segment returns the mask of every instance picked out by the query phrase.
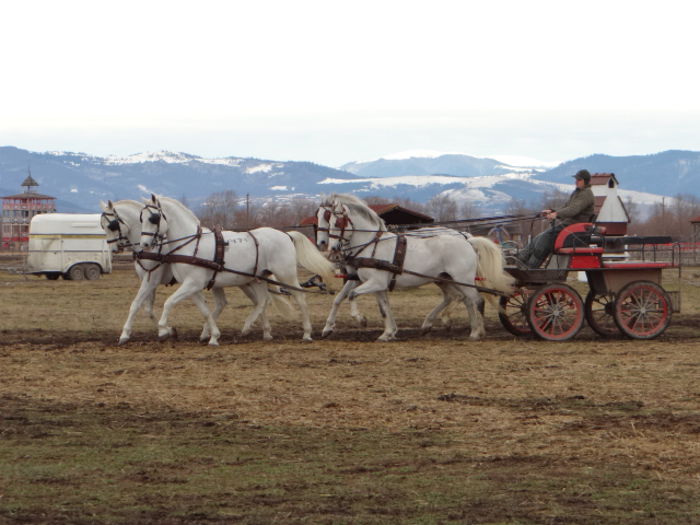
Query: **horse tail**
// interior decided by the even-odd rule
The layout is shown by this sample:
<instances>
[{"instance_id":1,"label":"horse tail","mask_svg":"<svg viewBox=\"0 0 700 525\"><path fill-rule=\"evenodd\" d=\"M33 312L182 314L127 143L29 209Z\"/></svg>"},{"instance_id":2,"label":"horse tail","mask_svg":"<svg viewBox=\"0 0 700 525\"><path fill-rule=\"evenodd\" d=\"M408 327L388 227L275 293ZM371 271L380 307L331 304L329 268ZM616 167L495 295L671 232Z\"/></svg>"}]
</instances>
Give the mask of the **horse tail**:
<instances>
[{"instance_id":1,"label":"horse tail","mask_svg":"<svg viewBox=\"0 0 700 525\"><path fill-rule=\"evenodd\" d=\"M327 286L332 287L335 281L335 265L328 260L304 234L296 231L287 232L293 242L296 250L297 260L301 266L315 274L319 275Z\"/></svg>"},{"instance_id":2,"label":"horse tail","mask_svg":"<svg viewBox=\"0 0 700 525\"><path fill-rule=\"evenodd\" d=\"M294 310L291 304L285 295L282 294L279 287L272 286L268 286L268 290L273 304L277 312L286 317L293 315ZM274 273L272 278L275 278Z\"/></svg>"},{"instance_id":3,"label":"horse tail","mask_svg":"<svg viewBox=\"0 0 700 525\"><path fill-rule=\"evenodd\" d=\"M515 281L514 277L504 270L504 263L502 253L499 247L490 239L486 237L472 236L467 241L472 245L476 252L478 257L477 276L482 279L481 286L499 291L508 294L512 294Z\"/></svg>"}]
</instances>

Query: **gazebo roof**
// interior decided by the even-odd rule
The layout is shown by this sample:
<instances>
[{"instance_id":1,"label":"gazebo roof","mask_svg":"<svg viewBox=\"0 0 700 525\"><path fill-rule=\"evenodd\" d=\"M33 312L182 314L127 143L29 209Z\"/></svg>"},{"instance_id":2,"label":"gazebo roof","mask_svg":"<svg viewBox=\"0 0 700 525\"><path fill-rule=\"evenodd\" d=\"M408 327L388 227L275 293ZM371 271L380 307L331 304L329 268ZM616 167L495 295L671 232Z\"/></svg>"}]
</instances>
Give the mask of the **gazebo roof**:
<instances>
[{"instance_id":1,"label":"gazebo roof","mask_svg":"<svg viewBox=\"0 0 700 525\"><path fill-rule=\"evenodd\" d=\"M0 198L5 199L15 199L36 200L45 200L50 199L55 200L55 197L41 194L33 192L24 192L18 194L0 197Z\"/></svg>"},{"instance_id":2,"label":"gazebo roof","mask_svg":"<svg viewBox=\"0 0 700 525\"><path fill-rule=\"evenodd\" d=\"M35 181L31 175L31 173L29 173L27 177L25 179L21 184L21 186L26 187L34 187L39 186L38 182Z\"/></svg>"}]
</instances>

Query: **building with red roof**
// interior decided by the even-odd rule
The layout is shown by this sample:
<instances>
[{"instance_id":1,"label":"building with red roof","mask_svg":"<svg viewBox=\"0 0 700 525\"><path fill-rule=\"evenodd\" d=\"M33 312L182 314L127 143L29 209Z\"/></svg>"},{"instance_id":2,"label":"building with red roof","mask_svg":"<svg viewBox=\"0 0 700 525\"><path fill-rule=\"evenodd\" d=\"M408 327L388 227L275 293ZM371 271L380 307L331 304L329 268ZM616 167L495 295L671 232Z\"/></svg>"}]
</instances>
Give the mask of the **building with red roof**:
<instances>
[{"instance_id":1,"label":"building with red roof","mask_svg":"<svg viewBox=\"0 0 700 525\"><path fill-rule=\"evenodd\" d=\"M55 197L39 194L32 189L39 185L29 173L21 185L25 187L25 191L17 194L0 197L2 204L2 212L0 216L0 249L23 249L27 246L29 231L29 227L32 217L38 214L56 212Z\"/></svg>"}]
</instances>

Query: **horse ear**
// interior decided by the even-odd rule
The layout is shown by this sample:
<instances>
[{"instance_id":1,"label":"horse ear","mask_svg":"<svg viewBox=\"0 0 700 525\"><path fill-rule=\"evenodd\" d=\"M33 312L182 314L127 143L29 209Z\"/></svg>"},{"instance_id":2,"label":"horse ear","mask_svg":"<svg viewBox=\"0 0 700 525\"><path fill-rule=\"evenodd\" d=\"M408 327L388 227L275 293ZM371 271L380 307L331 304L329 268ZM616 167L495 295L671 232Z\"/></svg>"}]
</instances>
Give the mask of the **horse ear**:
<instances>
[{"instance_id":1,"label":"horse ear","mask_svg":"<svg viewBox=\"0 0 700 525\"><path fill-rule=\"evenodd\" d=\"M155 195L153 194L151 194L151 200L153 204L156 204L157 203L157 199Z\"/></svg>"},{"instance_id":2,"label":"horse ear","mask_svg":"<svg viewBox=\"0 0 700 525\"><path fill-rule=\"evenodd\" d=\"M108 200L107 208L110 210L113 210L114 206L111 200Z\"/></svg>"}]
</instances>

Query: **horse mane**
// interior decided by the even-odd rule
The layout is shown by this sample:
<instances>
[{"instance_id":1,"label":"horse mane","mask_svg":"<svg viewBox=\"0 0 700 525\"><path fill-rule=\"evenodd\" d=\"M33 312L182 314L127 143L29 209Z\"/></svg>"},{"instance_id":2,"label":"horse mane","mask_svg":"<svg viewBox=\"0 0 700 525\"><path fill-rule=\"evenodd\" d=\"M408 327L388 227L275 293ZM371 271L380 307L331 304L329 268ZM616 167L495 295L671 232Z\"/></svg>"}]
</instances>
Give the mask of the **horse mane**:
<instances>
[{"instance_id":1,"label":"horse mane","mask_svg":"<svg viewBox=\"0 0 700 525\"><path fill-rule=\"evenodd\" d=\"M173 198L167 197L159 197L159 200L173 206L178 207L182 211L190 216L195 223L195 224L200 225L200 221L198 217L187 207L179 201Z\"/></svg>"},{"instance_id":2,"label":"horse mane","mask_svg":"<svg viewBox=\"0 0 700 525\"><path fill-rule=\"evenodd\" d=\"M332 194L324 199L323 205L331 205L334 203L339 203L344 205L369 221L381 231L386 231L386 225L384 220L361 199L351 194Z\"/></svg>"},{"instance_id":3,"label":"horse mane","mask_svg":"<svg viewBox=\"0 0 700 525\"><path fill-rule=\"evenodd\" d=\"M124 199L112 203L114 207L121 206L127 206L135 208L140 211L141 208L143 208L143 203L140 202L135 200L129 199Z\"/></svg>"}]
</instances>

